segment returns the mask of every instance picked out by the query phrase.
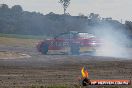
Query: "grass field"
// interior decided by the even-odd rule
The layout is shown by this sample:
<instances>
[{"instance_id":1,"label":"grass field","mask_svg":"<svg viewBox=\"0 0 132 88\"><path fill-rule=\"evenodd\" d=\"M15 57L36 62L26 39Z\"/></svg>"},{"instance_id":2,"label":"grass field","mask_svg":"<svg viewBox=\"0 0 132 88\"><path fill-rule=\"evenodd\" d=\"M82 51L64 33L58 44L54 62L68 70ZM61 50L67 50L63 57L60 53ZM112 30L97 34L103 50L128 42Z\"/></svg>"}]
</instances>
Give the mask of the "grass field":
<instances>
[{"instance_id":1,"label":"grass field","mask_svg":"<svg viewBox=\"0 0 132 88\"><path fill-rule=\"evenodd\" d=\"M6 34L0 33L0 37L15 38L24 39L42 39L49 38L46 36L41 36L29 35L25 35L13 34Z\"/></svg>"},{"instance_id":2,"label":"grass field","mask_svg":"<svg viewBox=\"0 0 132 88\"><path fill-rule=\"evenodd\" d=\"M0 45L14 46L31 46L31 47L35 46L35 44L39 43L37 42L41 40L39 39L26 39L14 38L0 37Z\"/></svg>"},{"instance_id":3,"label":"grass field","mask_svg":"<svg viewBox=\"0 0 132 88\"><path fill-rule=\"evenodd\" d=\"M24 36L26 38L19 37L15 35L16 36L8 35L9 36L4 35L0 37L0 51L5 51L3 50L15 52L19 51L19 52L31 55L31 58L26 58L18 59L20 58L10 59L0 59L0 88L80 88L77 78L80 76L80 70L82 66L87 66L90 73L90 79L132 79L132 60L120 60L120 58L108 57L88 56L83 55L85 56L57 55L42 55L36 51L36 44L43 39L39 38L35 38L33 37L27 38ZM86 88L132 88L132 85L128 86L95 86L83 87ZM131 48L130 51L132 51Z\"/></svg>"}]
</instances>

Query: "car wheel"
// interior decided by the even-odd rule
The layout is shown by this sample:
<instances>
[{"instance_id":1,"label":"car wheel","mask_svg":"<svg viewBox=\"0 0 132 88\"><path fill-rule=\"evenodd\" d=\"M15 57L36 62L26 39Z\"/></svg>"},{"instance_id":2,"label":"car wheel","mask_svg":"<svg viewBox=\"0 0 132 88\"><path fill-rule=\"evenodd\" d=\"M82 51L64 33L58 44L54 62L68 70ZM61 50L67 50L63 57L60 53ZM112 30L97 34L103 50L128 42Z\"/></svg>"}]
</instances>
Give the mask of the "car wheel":
<instances>
[{"instance_id":1,"label":"car wheel","mask_svg":"<svg viewBox=\"0 0 132 88\"><path fill-rule=\"evenodd\" d=\"M43 54L47 54L48 53L48 49L49 45L45 43L44 43L40 45L40 52Z\"/></svg>"}]
</instances>

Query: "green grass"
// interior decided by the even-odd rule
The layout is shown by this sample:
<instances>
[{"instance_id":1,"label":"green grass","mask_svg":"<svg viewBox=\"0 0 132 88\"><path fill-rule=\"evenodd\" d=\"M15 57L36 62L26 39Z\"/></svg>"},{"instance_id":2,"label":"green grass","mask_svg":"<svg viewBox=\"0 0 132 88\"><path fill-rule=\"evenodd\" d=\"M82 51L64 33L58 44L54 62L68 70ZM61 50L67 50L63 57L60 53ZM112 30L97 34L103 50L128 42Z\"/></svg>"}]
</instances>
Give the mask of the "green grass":
<instances>
[{"instance_id":1,"label":"green grass","mask_svg":"<svg viewBox=\"0 0 132 88\"><path fill-rule=\"evenodd\" d=\"M50 38L44 35L40 36L32 35L25 35L13 34L6 34L0 33L0 37L15 38L28 39L43 39Z\"/></svg>"},{"instance_id":2,"label":"green grass","mask_svg":"<svg viewBox=\"0 0 132 88\"><path fill-rule=\"evenodd\" d=\"M0 37L0 45L9 46L16 46L14 47L19 46L32 47L36 47L36 46L38 43L39 42L43 40L39 39L30 39L16 38L2 37Z\"/></svg>"}]
</instances>

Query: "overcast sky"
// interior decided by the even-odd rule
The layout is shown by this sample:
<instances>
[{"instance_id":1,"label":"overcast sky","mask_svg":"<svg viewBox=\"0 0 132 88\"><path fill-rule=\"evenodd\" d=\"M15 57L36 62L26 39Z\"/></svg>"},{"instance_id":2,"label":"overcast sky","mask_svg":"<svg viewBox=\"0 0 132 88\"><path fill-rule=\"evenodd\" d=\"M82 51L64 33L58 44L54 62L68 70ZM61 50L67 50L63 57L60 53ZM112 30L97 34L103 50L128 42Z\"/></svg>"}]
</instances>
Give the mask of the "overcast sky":
<instances>
[{"instance_id":1,"label":"overcast sky","mask_svg":"<svg viewBox=\"0 0 132 88\"><path fill-rule=\"evenodd\" d=\"M82 13L86 15L90 13L96 13L100 14L101 17L112 17L113 19L122 20L120 19L125 20L131 20L132 22L132 0L71 0L71 3L68 9L67 8L67 12L71 14L72 15L79 15L77 14ZM22 6L24 10L29 11L33 11L40 12L44 14L46 14L50 12L52 12L56 13L61 14L63 13L63 9L61 5L57 2L60 0L0 0L1 5L2 4L5 3L3 4L8 4L9 6L10 7L14 5L20 5Z\"/></svg>"}]
</instances>

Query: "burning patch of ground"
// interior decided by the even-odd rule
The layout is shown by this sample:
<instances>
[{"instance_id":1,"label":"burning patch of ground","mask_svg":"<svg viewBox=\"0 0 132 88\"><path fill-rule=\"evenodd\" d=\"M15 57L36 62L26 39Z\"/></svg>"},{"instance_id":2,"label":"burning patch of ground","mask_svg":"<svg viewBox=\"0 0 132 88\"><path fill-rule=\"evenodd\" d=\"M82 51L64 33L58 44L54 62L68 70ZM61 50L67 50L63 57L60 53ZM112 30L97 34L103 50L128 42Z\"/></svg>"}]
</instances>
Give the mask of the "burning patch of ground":
<instances>
[{"instance_id":1,"label":"burning patch of ground","mask_svg":"<svg viewBox=\"0 0 132 88\"><path fill-rule=\"evenodd\" d=\"M30 55L18 52L4 51L0 51L0 59L15 59L26 58L30 58L31 56Z\"/></svg>"}]
</instances>

